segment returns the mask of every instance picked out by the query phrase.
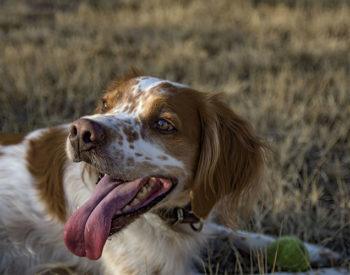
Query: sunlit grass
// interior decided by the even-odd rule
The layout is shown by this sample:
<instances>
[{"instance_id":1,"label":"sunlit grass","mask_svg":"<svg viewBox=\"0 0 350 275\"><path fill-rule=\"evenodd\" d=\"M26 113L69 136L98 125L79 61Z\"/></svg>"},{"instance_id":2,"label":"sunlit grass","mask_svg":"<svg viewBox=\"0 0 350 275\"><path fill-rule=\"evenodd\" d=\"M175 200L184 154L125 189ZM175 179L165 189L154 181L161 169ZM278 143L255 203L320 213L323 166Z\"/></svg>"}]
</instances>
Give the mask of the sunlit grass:
<instances>
[{"instance_id":1,"label":"sunlit grass","mask_svg":"<svg viewBox=\"0 0 350 275\"><path fill-rule=\"evenodd\" d=\"M268 196L263 206L256 210L252 223L246 226L255 231L276 234L295 234L304 240L321 244L342 253L345 259L342 265L349 266L350 246L350 44L350 8L347 1L199 1L127 1L42 1L2 1L0 5L0 131L21 132L69 121L93 110L95 100L113 76L126 72L130 66L138 67L148 74L186 83L202 91L225 91L232 108L251 121L258 133L270 143L273 152L268 161L267 183L273 191L273 200ZM211 262L211 274L228 268L237 272L243 268L238 259L220 265L220 257L216 257L215 262ZM261 258L252 269L262 272L265 266Z\"/></svg>"}]
</instances>

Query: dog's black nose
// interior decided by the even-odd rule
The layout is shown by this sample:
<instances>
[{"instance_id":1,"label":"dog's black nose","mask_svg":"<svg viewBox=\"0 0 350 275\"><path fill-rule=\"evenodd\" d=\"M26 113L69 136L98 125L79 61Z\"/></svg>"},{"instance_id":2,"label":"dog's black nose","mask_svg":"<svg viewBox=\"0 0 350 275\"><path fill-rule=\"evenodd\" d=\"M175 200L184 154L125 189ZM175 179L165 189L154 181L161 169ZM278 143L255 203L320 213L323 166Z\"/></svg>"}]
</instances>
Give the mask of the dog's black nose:
<instances>
[{"instance_id":1,"label":"dog's black nose","mask_svg":"<svg viewBox=\"0 0 350 275\"><path fill-rule=\"evenodd\" d=\"M73 122L73 123L70 129L69 139L73 148L78 154L84 151L88 151L103 143L105 139L105 132L103 126L97 122L88 119L82 118Z\"/></svg>"}]
</instances>

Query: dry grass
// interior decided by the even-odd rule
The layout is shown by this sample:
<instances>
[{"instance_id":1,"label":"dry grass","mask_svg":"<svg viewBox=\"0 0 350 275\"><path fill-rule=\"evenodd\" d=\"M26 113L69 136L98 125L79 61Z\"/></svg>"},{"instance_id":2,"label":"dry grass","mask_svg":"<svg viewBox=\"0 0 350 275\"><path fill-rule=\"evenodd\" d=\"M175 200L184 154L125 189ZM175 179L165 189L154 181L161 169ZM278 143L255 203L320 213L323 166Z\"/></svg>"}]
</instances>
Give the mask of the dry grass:
<instances>
[{"instance_id":1,"label":"dry grass","mask_svg":"<svg viewBox=\"0 0 350 275\"><path fill-rule=\"evenodd\" d=\"M93 110L95 101L103 88L114 76L124 72L131 66L139 67L149 74L187 83L201 90L226 92L232 107L252 122L260 135L270 142L274 152L269 161L267 180L273 191L274 204L270 201L256 213L250 227L256 231L276 234L294 234L305 240L321 244L340 252L344 257L343 266L350 267L350 48L350 6L348 1L318 1L314 0L282 1L235 1L225 0L139 1L135 0L105 1L46 1L4 1L0 2L0 130L8 132L28 131L35 128L69 121Z\"/></svg>"}]
</instances>

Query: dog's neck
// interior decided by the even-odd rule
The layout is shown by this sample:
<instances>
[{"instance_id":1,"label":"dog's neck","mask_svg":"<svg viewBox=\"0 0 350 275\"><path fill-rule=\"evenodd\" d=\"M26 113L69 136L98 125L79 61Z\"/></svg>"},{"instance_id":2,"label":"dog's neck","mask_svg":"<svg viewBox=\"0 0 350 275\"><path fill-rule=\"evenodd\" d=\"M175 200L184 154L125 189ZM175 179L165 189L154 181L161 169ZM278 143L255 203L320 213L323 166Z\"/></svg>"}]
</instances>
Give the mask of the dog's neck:
<instances>
[{"instance_id":1,"label":"dog's neck","mask_svg":"<svg viewBox=\"0 0 350 275\"><path fill-rule=\"evenodd\" d=\"M195 232L186 224L169 225L161 218L157 214L151 213L145 214L118 234L114 236L106 243L103 260L108 268L107 273L114 274L191 274L191 270L188 269L194 261L194 256L199 255L199 249L204 240L203 234ZM116 269L120 272L115 272Z\"/></svg>"}]
</instances>

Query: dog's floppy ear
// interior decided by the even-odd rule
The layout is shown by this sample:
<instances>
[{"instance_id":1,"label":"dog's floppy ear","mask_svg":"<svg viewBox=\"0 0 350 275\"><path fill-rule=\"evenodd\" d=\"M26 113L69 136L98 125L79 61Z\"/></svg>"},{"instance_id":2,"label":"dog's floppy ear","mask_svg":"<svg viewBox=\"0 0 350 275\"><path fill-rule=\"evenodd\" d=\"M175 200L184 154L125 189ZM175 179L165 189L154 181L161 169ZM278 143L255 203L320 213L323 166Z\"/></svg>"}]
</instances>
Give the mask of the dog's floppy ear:
<instances>
[{"instance_id":1,"label":"dog's floppy ear","mask_svg":"<svg viewBox=\"0 0 350 275\"><path fill-rule=\"evenodd\" d=\"M253 132L249 123L234 113L221 99L221 95L216 94L207 97L205 103L206 107L200 110L201 126L201 144L199 156L199 161L196 173L194 186L191 191L191 203L193 212L198 216L202 218L206 218L216 203L221 199L225 199L224 210L231 215L236 215L231 212L237 210L242 201L248 204L249 195L258 187L262 169L264 162L263 150L264 146L260 140Z\"/></svg>"}]
</instances>

